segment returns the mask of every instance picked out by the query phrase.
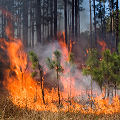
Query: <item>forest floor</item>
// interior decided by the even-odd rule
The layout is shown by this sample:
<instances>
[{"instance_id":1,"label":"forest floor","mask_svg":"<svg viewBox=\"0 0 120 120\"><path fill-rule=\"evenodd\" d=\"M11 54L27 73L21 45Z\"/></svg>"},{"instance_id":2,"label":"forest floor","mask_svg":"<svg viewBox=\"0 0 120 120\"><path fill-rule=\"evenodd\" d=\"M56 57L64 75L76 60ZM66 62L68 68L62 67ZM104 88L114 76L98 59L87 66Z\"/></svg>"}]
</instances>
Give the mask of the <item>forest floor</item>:
<instances>
[{"instance_id":1,"label":"forest floor","mask_svg":"<svg viewBox=\"0 0 120 120\"><path fill-rule=\"evenodd\" d=\"M59 112L55 113L48 111L39 111L39 112L31 110L21 109L15 106L9 99L6 94L6 92L2 92L4 91L0 92L0 120L120 120L120 114L107 115L101 114L103 115L87 114L83 114L78 112L78 113L63 112Z\"/></svg>"}]
</instances>

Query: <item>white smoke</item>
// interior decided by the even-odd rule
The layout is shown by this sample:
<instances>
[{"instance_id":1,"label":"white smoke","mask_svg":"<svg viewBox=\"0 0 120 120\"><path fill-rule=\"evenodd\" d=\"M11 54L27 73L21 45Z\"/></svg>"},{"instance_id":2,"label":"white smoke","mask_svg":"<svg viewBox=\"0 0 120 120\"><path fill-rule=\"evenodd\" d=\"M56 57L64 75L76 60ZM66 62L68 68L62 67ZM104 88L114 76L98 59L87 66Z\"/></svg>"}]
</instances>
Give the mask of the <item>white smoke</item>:
<instances>
[{"instance_id":1,"label":"white smoke","mask_svg":"<svg viewBox=\"0 0 120 120\"><path fill-rule=\"evenodd\" d=\"M44 70L47 68L46 61L46 60L48 57L52 58L53 54L53 52L56 50L60 50L58 51L62 52L62 50L58 42L54 42L52 43L51 43L43 45L39 44L33 48L32 49L30 48L29 47L28 51L32 51L31 50L35 52L38 56L40 64L43 66ZM91 76L85 76L81 73L83 72L77 68L77 65L74 65L74 67L72 66L71 68L70 64L66 64L66 62L63 58L63 56L61 59L63 63L64 61L64 68L62 69L66 70L69 66L69 69L71 69L71 74L73 78L74 76L75 82L74 86L78 91L81 90L85 90L83 91L89 90L90 92L91 86ZM48 72L47 80L48 84L57 84L55 83L56 79L56 75L53 69L52 71L48 69L47 74ZM101 92L99 87L95 81L93 81L92 87L93 91L97 92L98 94L98 96ZM63 83L67 83L66 84L70 82L70 79L67 79L69 77L69 73L65 73L67 74L63 74L60 76L64 76L65 79L66 77L66 82ZM68 85L64 85L62 83L64 82L61 82L61 86L64 90L64 88L66 86Z\"/></svg>"}]
</instances>

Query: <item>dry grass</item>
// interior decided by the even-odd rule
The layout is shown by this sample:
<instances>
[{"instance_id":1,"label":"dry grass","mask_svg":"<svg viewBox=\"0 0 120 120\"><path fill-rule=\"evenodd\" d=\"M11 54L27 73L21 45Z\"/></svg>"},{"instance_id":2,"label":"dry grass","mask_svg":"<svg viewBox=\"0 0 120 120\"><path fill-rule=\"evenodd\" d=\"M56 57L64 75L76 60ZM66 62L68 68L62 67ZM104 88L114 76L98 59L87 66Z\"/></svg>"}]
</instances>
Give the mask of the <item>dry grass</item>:
<instances>
[{"instance_id":1,"label":"dry grass","mask_svg":"<svg viewBox=\"0 0 120 120\"><path fill-rule=\"evenodd\" d=\"M108 115L99 115L99 116L91 114L87 114L87 115L79 113L74 113L66 112L68 113L61 112L55 113L48 111L41 112L37 112L32 110L20 109L18 108L14 105L12 103L9 99L4 96L0 96L0 120L120 120L120 114Z\"/></svg>"}]
</instances>

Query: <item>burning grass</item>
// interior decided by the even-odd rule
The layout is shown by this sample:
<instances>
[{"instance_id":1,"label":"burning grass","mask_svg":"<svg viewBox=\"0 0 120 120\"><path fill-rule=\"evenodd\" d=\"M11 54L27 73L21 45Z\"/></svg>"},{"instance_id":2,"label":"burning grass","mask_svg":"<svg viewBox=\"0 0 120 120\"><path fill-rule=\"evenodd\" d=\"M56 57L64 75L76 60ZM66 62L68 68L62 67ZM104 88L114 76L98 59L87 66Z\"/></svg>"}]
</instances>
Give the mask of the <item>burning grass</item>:
<instances>
[{"instance_id":1,"label":"burning grass","mask_svg":"<svg viewBox=\"0 0 120 120\"><path fill-rule=\"evenodd\" d=\"M1 119L19 119L23 120L26 119L30 120L34 119L38 120L39 119L60 120L64 119L68 120L73 119L73 120L82 119L101 119L105 117L110 119L114 116L116 120L119 119L119 115L120 111L120 103L118 97L114 98L112 104L109 104L109 100L107 99L102 99L102 95L99 99L97 96L94 100L94 104L91 109L90 105L92 101L89 100L89 102L88 106L78 103L74 98L80 95L81 95L81 89L76 89L75 84L75 79L79 79L80 73L79 71L77 72L75 77L69 73L72 73L68 64L67 68L64 64L66 61L69 65L70 63L68 57L70 53L68 51L66 46L63 42L59 43L61 47L62 56L63 56L61 64L65 69L60 79L63 85L64 89L63 91L59 91L60 92L61 100L60 97L58 98L58 91L54 88L51 90L47 89L49 88L44 88L44 94L45 104L42 100L42 92L41 88L39 84L36 80L31 77L31 72L29 68L29 63L28 59L27 54L24 50L23 44L22 44L21 40L14 38L11 36L12 32L11 30L11 26L9 24L6 28L6 34L9 39L9 41L8 41L4 39L0 39L2 43L1 48L6 51L7 54L9 58L10 68L6 69L4 77L4 83L3 81L4 87L8 90L9 94L9 98L1 97L0 109L1 113ZM61 101L58 105L58 99ZM70 46L70 50L71 52L71 48ZM44 81L43 77L42 78ZM85 95L85 90L84 93ZM71 106L70 104L71 101Z\"/></svg>"},{"instance_id":2,"label":"burning grass","mask_svg":"<svg viewBox=\"0 0 120 120\"><path fill-rule=\"evenodd\" d=\"M59 112L43 111L36 111L28 109L21 109L15 106L9 99L9 98L6 97L1 95L0 98L0 119L3 120L119 120L120 118L120 114L111 114L113 115L107 114L109 115L102 114L98 115L94 114L82 114L81 112L77 112L77 113L73 111L74 112L65 112L57 111Z\"/></svg>"}]
</instances>

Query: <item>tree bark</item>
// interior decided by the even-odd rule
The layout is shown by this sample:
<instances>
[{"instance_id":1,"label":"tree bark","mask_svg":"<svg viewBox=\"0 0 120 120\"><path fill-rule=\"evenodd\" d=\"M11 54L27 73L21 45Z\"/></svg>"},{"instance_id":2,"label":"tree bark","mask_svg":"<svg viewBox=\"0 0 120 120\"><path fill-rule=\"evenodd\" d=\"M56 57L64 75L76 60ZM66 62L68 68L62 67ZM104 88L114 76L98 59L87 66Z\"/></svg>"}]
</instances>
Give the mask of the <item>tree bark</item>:
<instances>
[{"instance_id":1,"label":"tree bark","mask_svg":"<svg viewBox=\"0 0 120 120\"><path fill-rule=\"evenodd\" d=\"M72 34L74 38L74 0L72 0Z\"/></svg>"},{"instance_id":2,"label":"tree bark","mask_svg":"<svg viewBox=\"0 0 120 120\"><path fill-rule=\"evenodd\" d=\"M93 96L92 89L92 78L91 81L91 109L92 107L92 100Z\"/></svg>"},{"instance_id":3,"label":"tree bark","mask_svg":"<svg viewBox=\"0 0 120 120\"><path fill-rule=\"evenodd\" d=\"M90 13L90 48L94 47L92 45L92 19L91 6L91 0L89 0Z\"/></svg>"},{"instance_id":4,"label":"tree bark","mask_svg":"<svg viewBox=\"0 0 120 120\"><path fill-rule=\"evenodd\" d=\"M39 66L40 78L40 82L42 94L42 99L44 104L45 104L44 93L44 88L43 75L43 71L41 69L40 64Z\"/></svg>"},{"instance_id":5,"label":"tree bark","mask_svg":"<svg viewBox=\"0 0 120 120\"><path fill-rule=\"evenodd\" d=\"M64 14L65 26L65 41L67 45L67 0L64 0Z\"/></svg>"},{"instance_id":6,"label":"tree bark","mask_svg":"<svg viewBox=\"0 0 120 120\"><path fill-rule=\"evenodd\" d=\"M56 40L57 38L57 0L54 0L54 34Z\"/></svg>"},{"instance_id":7,"label":"tree bark","mask_svg":"<svg viewBox=\"0 0 120 120\"><path fill-rule=\"evenodd\" d=\"M50 0L50 12L51 16L50 23L51 27L50 25L51 30L50 33L52 38L53 36L53 0Z\"/></svg>"},{"instance_id":8,"label":"tree bark","mask_svg":"<svg viewBox=\"0 0 120 120\"><path fill-rule=\"evenodd\" d=\"M57 75L58 87L58 94L59 104L60 106L60 95L59 82L59 77L58 66L57 67Z\"/></svg>"},{"instance_id":9,"label":"tree bark","mask_svg":"<svg viewBox=\"0 0 120 120\"><path fill-rule=\"evenodd\" d=\"M37 27L36 25L37 31L37 42L41 43L41 0L37 0L37 6L36 17L36 21Z\"/></svg>"},{"instance_id":10,"label":"tree bark","mask_svg":"<svg viewBox=\"0 0 120 120\"><path fill-rule=\"evenodd\" d=\"M70 73L70 106L72 104L71 101L71 70Z\"/></svg>"},{"instance_id":11,"label":"tree bark","mask_svg":"<svg viewBox=\"0 0 120 120\"><path fill-rule=\"evenodd\" d=\"M96 33L96 13L95 4L95 0L93 0L93 4L94 14L94 32L95 30L94 35L94 47L98 47L97 46Z\"/></svg>"},{"instance_id":12,"label":"tree bark","mask_svg":"<svg viewBox=\"0 0 120 120\"><path fill-rule=\"evenodd\" d=\"M119 36L119 20L118 13L119 15L118 8L118 0L116 0L116 43L115 41L116 45L115 43L116 47L116 51L118 54L118 48L119 38L118 34Z\"/></svg>"},{"instance_id":13,"label":"tree bark","mask_svg":"<svg viewBox=\"0 0 120 120\"><path fill-rule=\"evenodd\" d=\"M77 39L78 33L78 0L75 0L75 36Z\"/></svg>"},{"instance_id":14,"label":"tree bark","mask_svg":"<svg viewBox=\"0 0 120 120\"><path fill-rule=\"evenodd\" d=\"M23 42L26 47L28 46L28 1L24 0L23 11L24 11L23 14Z\"/></svg>"}]
</instances>

